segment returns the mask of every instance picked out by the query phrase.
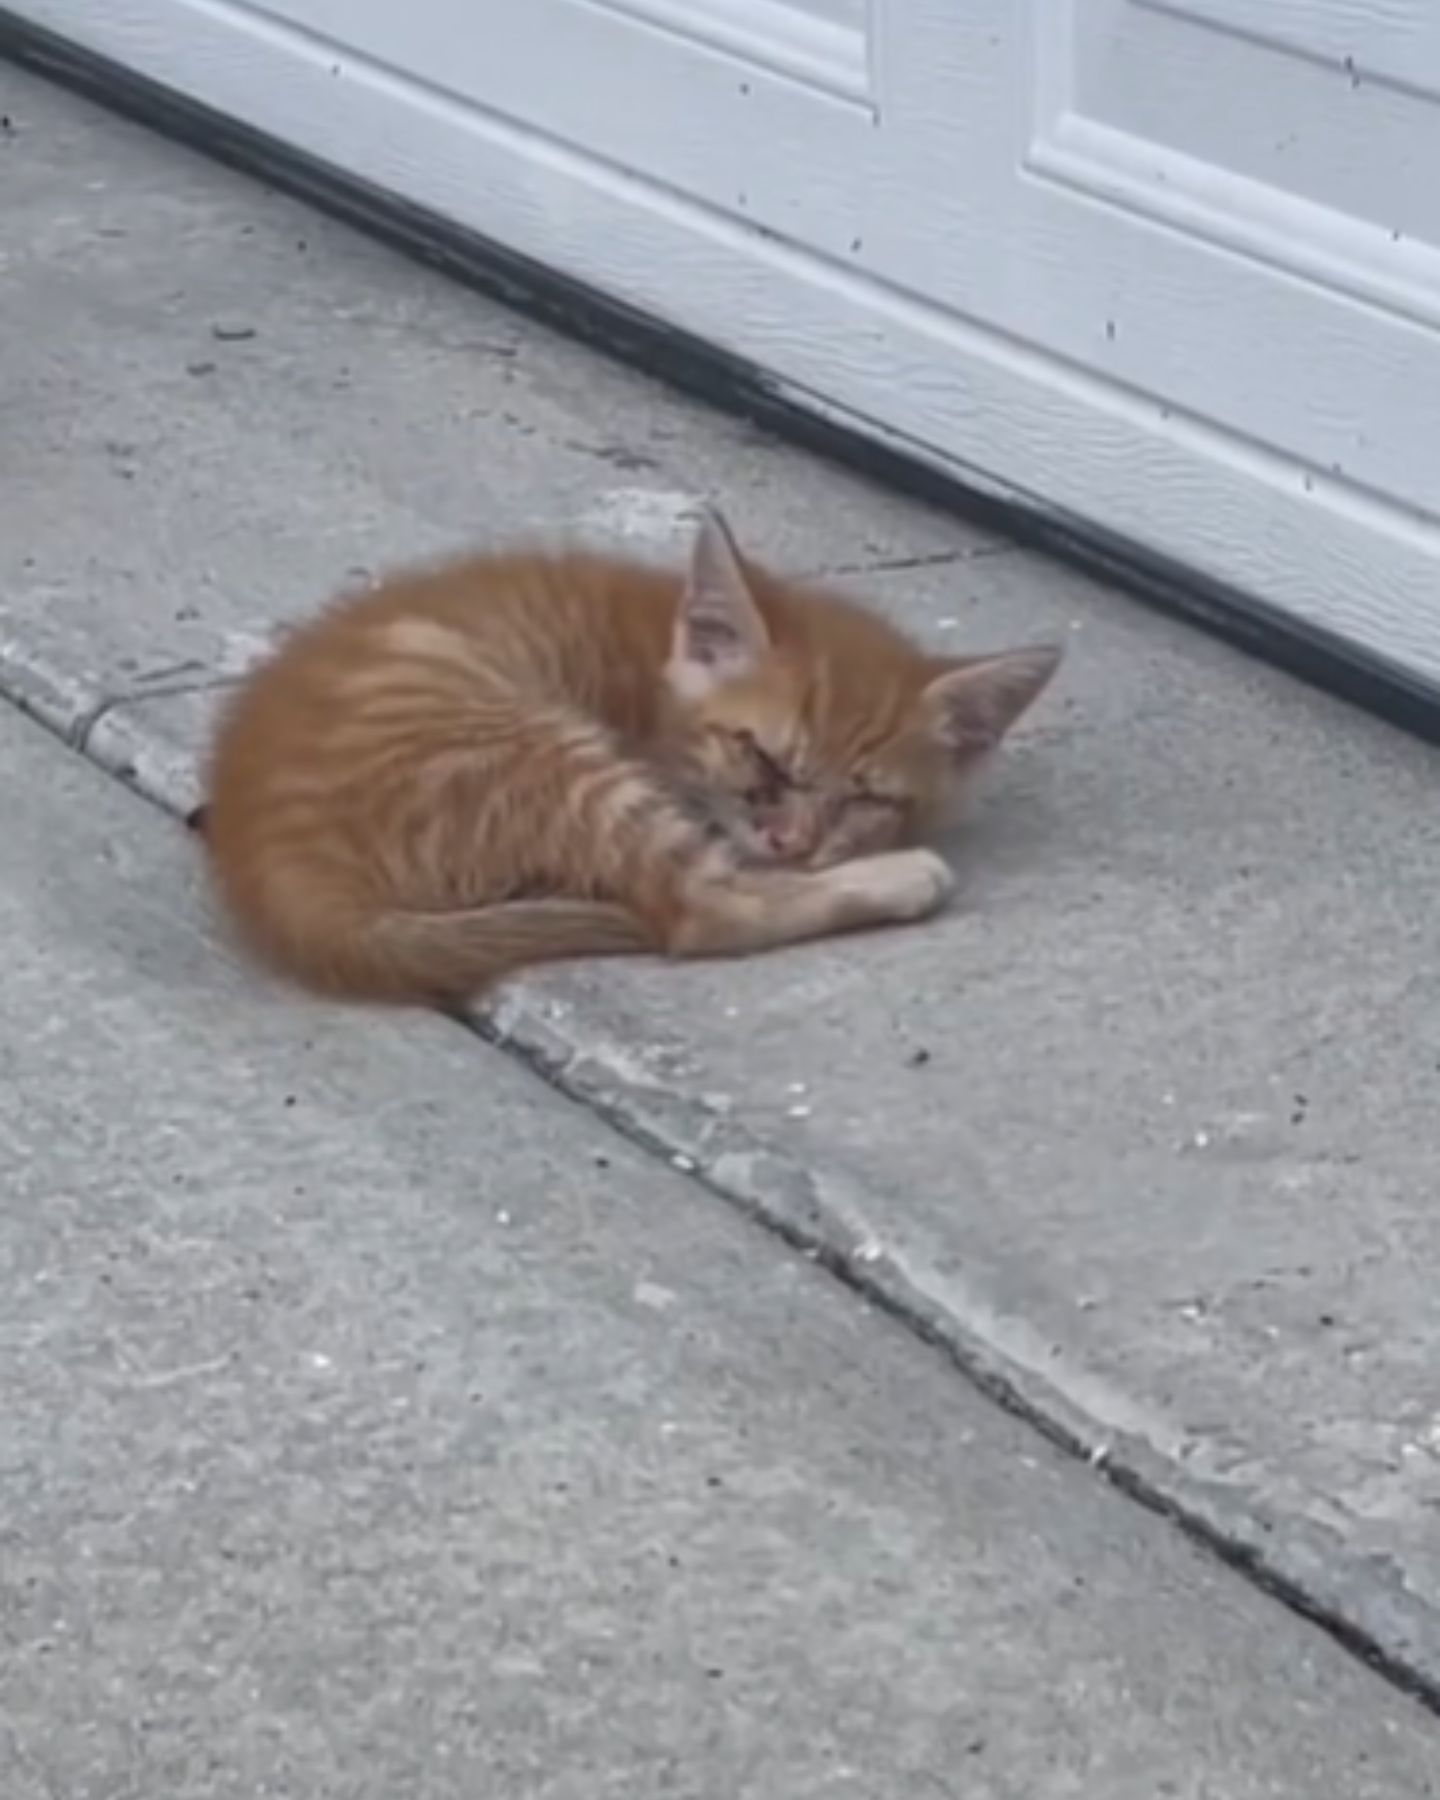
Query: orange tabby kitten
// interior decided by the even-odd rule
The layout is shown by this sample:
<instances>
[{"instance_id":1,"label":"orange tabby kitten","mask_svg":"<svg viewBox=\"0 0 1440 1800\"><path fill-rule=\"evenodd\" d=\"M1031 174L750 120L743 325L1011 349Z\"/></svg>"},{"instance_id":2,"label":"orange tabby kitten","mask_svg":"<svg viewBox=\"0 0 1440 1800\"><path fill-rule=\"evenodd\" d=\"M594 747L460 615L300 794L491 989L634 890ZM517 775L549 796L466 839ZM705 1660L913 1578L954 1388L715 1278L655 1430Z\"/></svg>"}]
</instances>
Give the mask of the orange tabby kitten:
<instances>
[{"instance_id":1,"label":"orange tabby kitten","mask_svg":"<svg viewBox=\"0 0 1440 1800\"><path fill-rule=\"evenodd\" d=\"M1047 685L1060 653L1046 646L970 660L926 656L890 627L848 602L777 579L743 558L718 514L705 515L683 575L584 554L495 556L397 579L302 626L242 687L217 734L201 822L215 881L250 945L282 973L332 995L392 1001L457 1002L524 964L607 953L657 951L680 957L739 953L933 914L951 890L946 864L916 843L940 825L964 777Z\"/></svg>"}]
</instances>

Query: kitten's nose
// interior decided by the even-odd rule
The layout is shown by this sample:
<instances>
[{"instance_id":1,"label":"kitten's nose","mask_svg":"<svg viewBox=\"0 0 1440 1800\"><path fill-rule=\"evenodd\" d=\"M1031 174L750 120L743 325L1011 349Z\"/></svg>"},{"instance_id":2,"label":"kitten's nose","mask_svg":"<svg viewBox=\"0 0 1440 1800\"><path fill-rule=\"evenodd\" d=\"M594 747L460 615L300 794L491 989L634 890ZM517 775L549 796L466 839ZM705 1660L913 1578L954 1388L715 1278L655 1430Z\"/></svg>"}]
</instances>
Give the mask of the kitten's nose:
<instances>
[{"instance_id":1,"label":"kitten's nose","mask_svg":"<svg viewBox=\"0 0 1440 1800\"><path fill-rule=\"evenodd\" d=\"M806 856L813 847L814 832L804 821L797 819L777 819L769 822L765 828L764 837L771 851L778 857L789 859Z\"/></svg>"}]
</instances>

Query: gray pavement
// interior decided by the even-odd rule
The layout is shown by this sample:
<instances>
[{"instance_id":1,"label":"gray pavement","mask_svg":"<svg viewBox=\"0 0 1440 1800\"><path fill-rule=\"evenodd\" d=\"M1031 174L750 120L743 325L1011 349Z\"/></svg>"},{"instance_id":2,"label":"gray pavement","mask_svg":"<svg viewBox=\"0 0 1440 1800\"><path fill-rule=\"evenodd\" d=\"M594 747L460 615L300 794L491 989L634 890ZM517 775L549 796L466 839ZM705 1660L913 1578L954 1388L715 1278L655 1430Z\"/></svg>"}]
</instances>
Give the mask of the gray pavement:
<instances>
[{"instance_id":1,"label":"gray pavement","mask_svg":"<svg viewBox=\"0 0 1440 1800\"><path fill-rule=\"evenodd\" d=\"M1435 754L1091 583L692 406L260 188L14 73L0 69L0 100L15 129L0 143L0 481L0 687L153 799L187 804L212 700L285 622L388 563L499 535L576 529L659 549L696 495L715 496L756 551L789 568L832 572L938 642L982 647L1059 629L1074 648L1067 674L1003 767L958 854L963 901L935 926L726 967L576 969L514 987L491 1026L587 1103L730 1199L822 1249L1094 1457L1204 1523L1440 1690L1440 1317L1433 1306L1440 1073Z\"/></svg>"},{"instance_id":2,"label":"gray pavement","mask_svg":"<svg viewBox=\"0 0 1440 1800\"><path fill-rule=\"evenodd\" d=\"M0 1182L0 1790L7 1800L331 1800L898 1800L1162 1800L1394 1800L1440 1794L1440 1724L1348 1655L980 1397L940 1355L451 1023L326 1009L260 988L204 927L194 846L179 827L0 702Z\"/></svg>"}]
</instances>

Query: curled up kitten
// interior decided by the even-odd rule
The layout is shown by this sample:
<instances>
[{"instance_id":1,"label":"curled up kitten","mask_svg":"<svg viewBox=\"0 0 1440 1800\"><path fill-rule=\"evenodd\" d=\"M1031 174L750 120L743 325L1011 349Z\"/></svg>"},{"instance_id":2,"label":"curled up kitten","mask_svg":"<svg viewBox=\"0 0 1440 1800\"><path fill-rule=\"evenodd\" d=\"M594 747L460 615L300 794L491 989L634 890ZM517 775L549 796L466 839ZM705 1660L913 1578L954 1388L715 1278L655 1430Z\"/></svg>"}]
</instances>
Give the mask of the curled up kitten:
<instances>
[{"instance_id":1,"label":"curled up kitten","mask_svg":"<svg viewBox=\"0 0 1440 1800\"><path fill-rule=\"evenodd\" d=\"M1044 645L973 659L932 657L853 603L772 576L742 557L721 518L702 519L685 572L674 573L588 554L492 556L397 578L302 625L240 689L216 735L200 829L217 889L251 948L277 970L318 991L359 1000L455 1004L521 966L565 958L642 951L694 957L752 952L841 931L921 919L940 908L952 886L946 864L922 842L942 825L965 780L1052 678L1060 651Z\"/></svg>"}]
</instances>

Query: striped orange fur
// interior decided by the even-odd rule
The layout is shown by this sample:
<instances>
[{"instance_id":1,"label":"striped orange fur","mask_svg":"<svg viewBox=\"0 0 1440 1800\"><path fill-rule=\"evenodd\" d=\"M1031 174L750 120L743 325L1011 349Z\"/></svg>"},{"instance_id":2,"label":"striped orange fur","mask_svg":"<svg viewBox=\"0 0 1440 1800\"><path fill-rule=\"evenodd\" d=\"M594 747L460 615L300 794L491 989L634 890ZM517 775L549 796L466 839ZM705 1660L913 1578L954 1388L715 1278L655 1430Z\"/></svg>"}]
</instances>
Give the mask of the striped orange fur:
<instances>
[{"instance_id":1,"label":"striped orange fur","mask_svg":"<svg viewBox=\"0 0 1440 1800\"><path fill-rule=\"evenodd\" d=\"M466 999L520 966L565 958L644 950L687 956L744 953L844 930L921 918L942 905L950 886L946 865L922 843L940 823L964 778L1050 680L1059 652L1045 646L970 660L932 658L859 606L772 576L742 557L717 513L702 520L686 570L674 573L584 553L492 555L398 578L301 626L239 690L216 734L201 825L215 884L250 946L277 970L319 991L353 999L443 1003Z\"/></svg>"}]
</instances>

